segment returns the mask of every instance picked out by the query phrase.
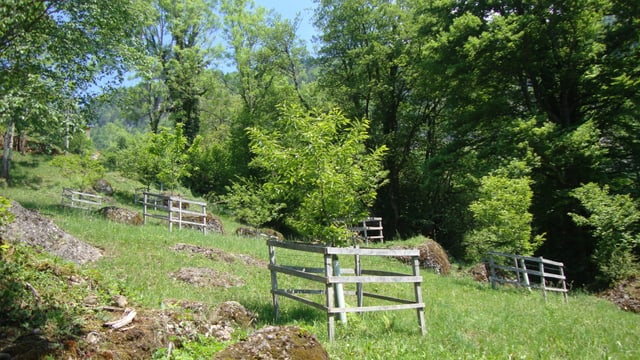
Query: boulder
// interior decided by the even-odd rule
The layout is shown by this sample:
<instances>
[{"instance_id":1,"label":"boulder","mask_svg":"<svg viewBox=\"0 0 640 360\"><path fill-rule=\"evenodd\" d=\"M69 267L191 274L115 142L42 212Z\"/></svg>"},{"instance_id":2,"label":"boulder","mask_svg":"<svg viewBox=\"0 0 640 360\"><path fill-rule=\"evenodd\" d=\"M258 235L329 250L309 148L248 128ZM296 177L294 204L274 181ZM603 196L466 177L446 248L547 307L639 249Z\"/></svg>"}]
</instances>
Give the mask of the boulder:
<instances>
[{"instance_id":1,"label":"boulder","mask_svg":"<svg viewBox=\"0 0 640 360\"><path fill-rule=\"evenodd\" d=\"M110 183L105 179L98 179L93 185L93 189L97 192L108 196L112 196L114 192L114 191Z\"/></svg>"}]
</instances>

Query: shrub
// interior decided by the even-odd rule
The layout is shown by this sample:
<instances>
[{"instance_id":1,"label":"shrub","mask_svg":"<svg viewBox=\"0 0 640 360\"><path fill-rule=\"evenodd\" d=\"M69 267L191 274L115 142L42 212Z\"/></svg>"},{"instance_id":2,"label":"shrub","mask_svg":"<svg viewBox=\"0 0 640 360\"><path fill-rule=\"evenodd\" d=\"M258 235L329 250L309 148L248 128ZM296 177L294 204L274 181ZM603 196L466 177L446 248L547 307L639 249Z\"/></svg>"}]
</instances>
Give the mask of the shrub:
<instances>
[{"instance_id":1,"label":"shrub","mask_svg":"<svg viewBox=\"0 0 640 360\"><path fill-rule=\"evenodd\" d=\"M599 272L597 280L605 285L630 277L638 273L638 263L634 251L640 247L640 235L637 230L640 218L640 213L632 199L628 194L620 195L611 195L607 186L601 187L595 183L590 183L573 190L570 194L581 202L588 214L587 216L574 213L568 213L577 225L589 227L595 240L595 248L592 258L596 265Z\"/></svg>"}]
</instances>

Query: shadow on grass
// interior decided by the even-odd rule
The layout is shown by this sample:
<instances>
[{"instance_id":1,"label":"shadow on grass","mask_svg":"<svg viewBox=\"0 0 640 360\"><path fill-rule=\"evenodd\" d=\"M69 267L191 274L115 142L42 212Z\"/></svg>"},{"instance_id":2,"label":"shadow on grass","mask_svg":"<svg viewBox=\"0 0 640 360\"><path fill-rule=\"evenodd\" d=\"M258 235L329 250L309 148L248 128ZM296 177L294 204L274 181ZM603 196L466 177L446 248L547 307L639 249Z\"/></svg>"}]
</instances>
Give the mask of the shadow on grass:
<instances>
[{"instance_id":1,"label":"shadow on grass","mask_svg":"<svg viewBox=\"0 0 640 360\"><path fill-rule=\"evenodd\" d=\"M11 338L7 337L0 351L8 354L16 358L29 358L38 359L43 358L55 348L50 341L53 334L53 341L60 337L65 338L80 336L83 332L81 325L78 321L75 321L76 317L68 307L63 307L48 303L48 295L40 296L39 291L48 293L47 289L37 289L24 279L32 276L32 269L27 269L24 265L3 259L0 263L0 313L4 315L0 319L0 326L9 334L15 334ZM47 329L53 331L45 337L38 334L35 329Z\"/></svg>"},{"instance_id":2,"label":"shadow on grass","mask_svg":"<svg viewBox=\"0 0 640 360\"><path fill-rule=\"evenodd\" d=\"M319 321L326 321L327 317L326 313L318 309L291 301L286 299L280 299L280 316L277 322L275 319L275 310L272 302L264 303L250 303L246 304L246 307L258 315L258 323L262 325L279 325L304 322L305 323L312 324Z\"/></svg>"}]
</instances>

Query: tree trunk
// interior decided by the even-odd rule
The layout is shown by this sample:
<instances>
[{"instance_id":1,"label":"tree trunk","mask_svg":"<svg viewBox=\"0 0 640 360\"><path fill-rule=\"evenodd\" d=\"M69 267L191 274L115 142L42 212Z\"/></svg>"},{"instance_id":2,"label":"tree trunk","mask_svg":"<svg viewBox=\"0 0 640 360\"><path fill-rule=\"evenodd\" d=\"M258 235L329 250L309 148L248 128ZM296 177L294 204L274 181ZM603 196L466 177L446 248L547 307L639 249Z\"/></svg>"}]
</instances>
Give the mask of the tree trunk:
<instances>
[{"instance_id":1,"label":"tree trunk","mask_svg":"<svg viewBox=\"0 0 640 360\"><path fill-rule=\"evenodd\" d=\"M4 141L2 161L2 166L1 177L5 179L10 184L10 166L12 154L13 145L13 141L15 128L14 121L10 120L4 135Z\"/></svg>"}]
</instances>

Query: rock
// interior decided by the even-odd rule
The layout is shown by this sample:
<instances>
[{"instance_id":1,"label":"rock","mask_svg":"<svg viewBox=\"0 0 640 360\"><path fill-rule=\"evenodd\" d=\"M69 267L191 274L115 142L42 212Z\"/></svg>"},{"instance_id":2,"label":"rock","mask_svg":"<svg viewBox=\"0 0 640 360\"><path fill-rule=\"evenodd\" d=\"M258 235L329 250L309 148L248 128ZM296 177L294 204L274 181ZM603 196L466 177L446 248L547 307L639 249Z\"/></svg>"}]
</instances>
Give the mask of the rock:
<instances>
[{"instance_id":1,"label":"rock","mask_svg":"<svg viewBox=\"0 0 640 360\"><path fill-rule=\"evenodd\" d=\"M128 301L126 297L122 295L115 295L112 300L118 307L124 308L128 305Z\"/></svg>"},{"instance_id":2,"label":"rock","mask_svg":"<svg viewBox=\"0 0 640 360\"><path fill-rule=\"evenodd\" d=\"M136 211L117 207L113 206L108 206L100 209L98 211L101 215L110 220L115 222L127 224L132 225L142 225L143 221L142 216Z\"/></svg>"},{"instance_id":3,"label":"rock","mask_svg":"<svg viewBox=\"0 0 640 360\"><path fill-rule=\"evenodd\" d=\"M37 211L26 209L13 200L9 209L13 213L15 217L14 221L0 228L0 238L10 242L18 242L25 243L31 246L43 249L66 260L74 262L78 264L83 264L97 260L102 256L101 250L75 238L60 229L50 220L40 215Z\"/></svg>"},{"instance_id":4,"label":"rock","mask_svg":"<svg viewBox=\"0 0 640 360\"><path fill-rule=\"evenodd\" d=\"M96 192L109 196L113 195L114 191L110 183L105 179L99 179L94 183L93 188Z\"/></svg>"},{"instance_id":5,"label":"rock","mask_svg":"<svg viewBox=\"0 0 640 360\"><path fill-rule=\"evenodd\" d=\"M328 352L325 350L314 335L304 330L297 326L267 326L251 334L246 339L231 345L214 356L215 360L236 359L288 360L329 360Z\"/></svg>"}]
</instances>

